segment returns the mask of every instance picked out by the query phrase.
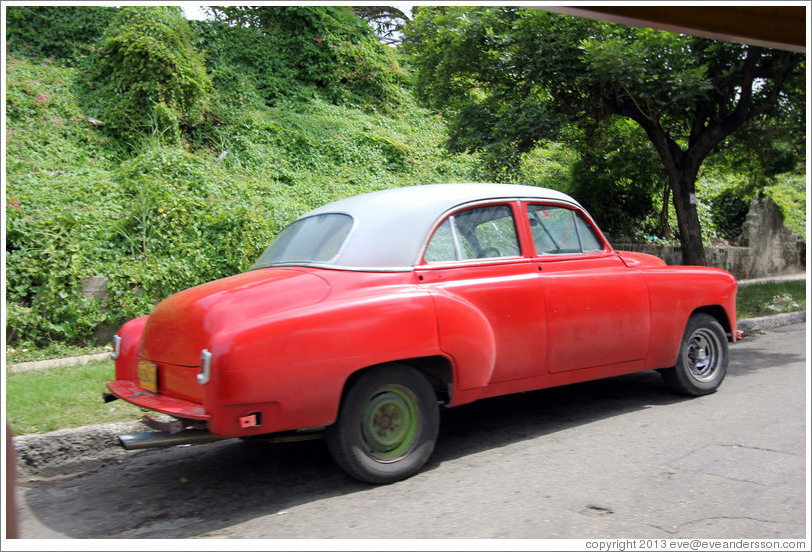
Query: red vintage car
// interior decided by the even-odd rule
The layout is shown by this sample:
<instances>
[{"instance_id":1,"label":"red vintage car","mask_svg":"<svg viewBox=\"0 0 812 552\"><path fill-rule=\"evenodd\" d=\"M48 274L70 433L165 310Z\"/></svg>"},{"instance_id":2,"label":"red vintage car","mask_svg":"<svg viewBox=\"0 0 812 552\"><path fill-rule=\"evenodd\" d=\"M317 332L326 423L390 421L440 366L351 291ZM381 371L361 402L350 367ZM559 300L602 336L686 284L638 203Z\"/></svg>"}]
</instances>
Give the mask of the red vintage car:
<instances>
[{"instance_id":1,"label":"red vintage car","mask_svg":"<svg viewBox=\"0 0 812 552\"><path fill-rule=\"evenodd\" d=\"M307 213L284 229L248 272L187 289L162 301L150 315L127 322L114 339L115 380L107 383L106 400L120 399L171 417L162 421L148 416L149 424L160 431L119 437L127 449L230 438L301 438L324 435L333 458L349 475L369 483L390 483L417 473L431 455L438 435L441 407L453 407L484 398L655 369L676 392L697 396L716 391L726 374L729 342L736 341L736 278L721 269L667 265L656 257L614 250L583 208L573 198L551 189L503 184L440 184L385 190L337 201Z\"/></svg>"}]
</instances>

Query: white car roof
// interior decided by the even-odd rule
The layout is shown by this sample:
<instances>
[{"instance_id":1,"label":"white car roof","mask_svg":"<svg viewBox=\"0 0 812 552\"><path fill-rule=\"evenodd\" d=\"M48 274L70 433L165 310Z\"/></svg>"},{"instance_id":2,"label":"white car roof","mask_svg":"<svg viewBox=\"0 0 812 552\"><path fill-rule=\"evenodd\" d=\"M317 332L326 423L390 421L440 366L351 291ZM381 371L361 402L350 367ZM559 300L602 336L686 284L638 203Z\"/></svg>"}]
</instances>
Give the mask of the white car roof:
<instances>
[{"instance_id":1,"label":"white car roof","mask_svg":"<svg viewBox=\"0 0 812 552\"><path fill-rule=\"evenodd\" d=\"M463 205L494 200L510 200L525 199L553 201L581 207L571 196L555 190L525 185L485 183L452 183L423 185L389 189L363 194L332 202L307 213L297 220L324 214L346 214L353 218L353 227L338 255L329 263L294 263L299 265L322 266L360 270L410 270L419 261L418 256L430 233L445 214Z\"/></svg>"}]
</instances>

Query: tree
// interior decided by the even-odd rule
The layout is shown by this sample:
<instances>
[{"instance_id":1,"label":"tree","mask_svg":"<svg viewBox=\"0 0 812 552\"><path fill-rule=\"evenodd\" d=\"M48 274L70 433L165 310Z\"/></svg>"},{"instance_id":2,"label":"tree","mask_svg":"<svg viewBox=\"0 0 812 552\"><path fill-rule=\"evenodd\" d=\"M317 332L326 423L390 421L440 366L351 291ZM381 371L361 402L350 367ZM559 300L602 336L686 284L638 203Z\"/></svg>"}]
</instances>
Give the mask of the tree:
<instances>
[{"instance_id":1,"label":"tree","mask_svg":"<svg viewBox=\"0 0 812 552\"><path fill-rule=\"evenodd\" d=\"M673 198L685 264L705 264L700 224L694 197L698 171L709 154L750 121L798 111L798 94L803 88L804 59L801 54L606 23L535 10L510 8L423 8L406 29L405 45L417 70L417 92L425 101L456 113L492 102L545 106L535 111L547 117L533 125L520 125L513 137L514 144L526 148L555 131L562 118L586 129L595 129L607 117L618 116L634 121L645 133L661 159Z\"/></svg>"},{"instance_id":2,"label":"tree","mask_svg":"<svg viewBox=\"0 0 812 552\"><path fill-rule=\"evenodd\" d=\"M250 75L266 102L270 105L282 98L318 96L332 103L353 103L376 108L386 108L399 102L405 75L397 60L398 53L378 42L371 27L349 7L339 6L236 6L207 8L215 19L214 25L203 24L199 26L206 36L206 27L214 31L207 45L216 71L230 66Z\"/></svg>"},{"instance_id":3,"label":"tree","mask_svg":"<svg viewBox=\"0 0 812 552\"><path fill-rule=\"evenodd\" d=\"M382 43L392 46L399 44L402 39L402 32L404 27L410 20L406 13L396 7L390 6L359 6L352 8L355 14L366 21L373 26L376 35Z\"/></svg>"}]
</instances>

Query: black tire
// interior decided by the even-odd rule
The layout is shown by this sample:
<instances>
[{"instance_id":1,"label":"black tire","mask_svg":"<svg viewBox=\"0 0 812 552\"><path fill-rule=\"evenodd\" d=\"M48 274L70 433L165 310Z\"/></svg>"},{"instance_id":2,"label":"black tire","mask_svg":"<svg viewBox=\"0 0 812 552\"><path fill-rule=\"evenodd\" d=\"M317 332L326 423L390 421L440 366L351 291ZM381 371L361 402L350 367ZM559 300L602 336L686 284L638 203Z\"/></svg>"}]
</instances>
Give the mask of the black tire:
<instances>
[{"instance_id":1,"label":"black tire","mask_svg":"<svg viewBox=\"0 0 812 552\"><path fill-rule=\"evenodd\" d=\"M370 370L352 384L342 401L336 423L326 429L326 439L329 450L336 463L351 476L361 481L374 484L392 483L412 476L422 468L433 452L439 430L439 407L433 388L425 377L413 368L402 365L392 365Z\"/></svg>"},{"instance_id":2,"label":"black tire","mask_svg":"<svg viewBox=\"0 0 812 552\"><path fill-rule=\"evenodd\" d=\"M718 321L710 315L700 313L692 316L687 323L676 365L671 368L659 371L668 386L677 393L692 396L700 396L715 392L721 384L725 377L729 360L727 339L724 330Z\"/></svg>"}]
</instances>

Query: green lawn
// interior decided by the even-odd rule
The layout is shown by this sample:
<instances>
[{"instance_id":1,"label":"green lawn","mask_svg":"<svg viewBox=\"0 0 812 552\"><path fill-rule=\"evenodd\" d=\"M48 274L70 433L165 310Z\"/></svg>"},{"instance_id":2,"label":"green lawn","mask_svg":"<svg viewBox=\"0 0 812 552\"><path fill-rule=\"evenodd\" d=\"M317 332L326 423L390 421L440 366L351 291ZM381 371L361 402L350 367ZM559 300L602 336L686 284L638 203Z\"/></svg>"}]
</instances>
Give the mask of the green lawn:
<instances>
[{"instance_id":1,"label":"green lawn","mask_svg":"<svg viewBox=\"0 0 812 552\"><path fill-rule=\"evenodd\" d=\"M806 310L806 281L790 281L783 282L754 284L739 286L737 300L737 316L739 320L776 314L786 312Z\"/></svg>"},{"instance_id":2,"label":"green lawn","mask_svg":"<svg viewBox=\"0 0 812 552\"><path fill-rule=\"evenodd\" d=\"M105 360L81 366L12 373L6 374L6 418L16 434L40 433L92 424L136 420L141 418L141 409L120 400L105 404L101 398L102 391L107 391L104 383L113 378L113 361ZM740 287L737 300L738 318L743 319L797 310L804 310L806 303L806 282L793 282L754 284Z\"/></svg>"},{"instance_id":3,"label":"green lawn","mask_svg":"<svg viewBox=\"0 0 812 552\"><path fill-rule=\"evenodd\" d=\"M40 433L91 424L138 420L142 410L121 400L104 404L101 393L107 389L104 383L114 378L114 367L111 359L80 366L55 368L6 374L6 410L7 420L16 435L31 433Z\"/></svg>"}]
</instances>

